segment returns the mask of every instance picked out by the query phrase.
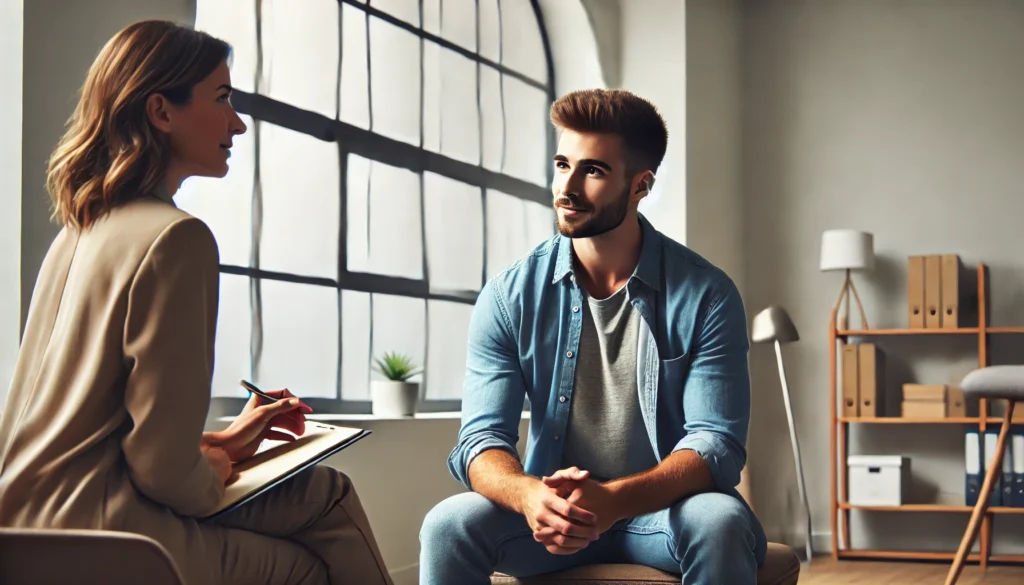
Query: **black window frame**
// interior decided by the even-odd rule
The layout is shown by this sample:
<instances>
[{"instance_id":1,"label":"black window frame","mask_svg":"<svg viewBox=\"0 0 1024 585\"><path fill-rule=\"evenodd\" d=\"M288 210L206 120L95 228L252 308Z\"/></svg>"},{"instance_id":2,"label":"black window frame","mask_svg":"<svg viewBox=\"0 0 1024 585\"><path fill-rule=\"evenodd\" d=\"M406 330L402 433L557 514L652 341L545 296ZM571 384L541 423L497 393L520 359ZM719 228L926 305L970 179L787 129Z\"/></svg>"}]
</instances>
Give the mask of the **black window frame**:
<instances>
[{"instance_id":1,"label":"black window frame","mask_svg":"<svg viewBox=\"0 0 1024 585\"><path fill-rule=\"evenodd\" d=\"M265 270L259 267L259 226L262 213L262 198L259 174L259 124L253 124L256 164L252 200L253 226L251 234L253 245L249 266L220 264L220 273L248 277L252 323L249 371L254 372L262 354L262 281L269 280L335 288L337 294L340 322L342 290L400 296L428 300L442 300L472 305L477 299L478 291L431 289L427 262L423 172L430 172L479 188L483 203L484 261L481 287L487 280L486 240L486 221L487 189L493 189L523 200L548 206L552 203L549 188L483 167L483 141L480 70L482 65L498 70L502 80L502 119L506 116L503 86L504 75L546 92L547 106L555 101L555 74L549 39L539 0L528 0L537 22L546 62L547 82L541 82L423 29L423 0L419 1L419 26L408 23L372 6L371 1L339 0L364 12L368 28L372 16L419 37L420 43L421 85L420 100L421 122L420 143L423 139L423 69L424 43L431 42L473 61L476 66L477 111L481 144L479 164L469 163L341 121L339 108L334 119L259 94L258 80L253 93L234 89L231 102L239 113L251 116L255 121L273 124L337 145L339 161L339 195L340 199L338 279L305 276ZM351 271L347 268L347 166L349 153L420 174L419 189L423 267L424 279L414 279ZM371 401L344 399L342 395L342 325L339 321L336 384L336 398L309 398L304 400L319 414L371 414ZM417 412L461 411L461 400L429 399L425 398L426 380L430 373L424 369ZM238 412L246 402L245 398L213 396L213 406L217 411ZM545 139L548 161L555 155L555 130L548 124ZM429 317L425 314L424 365L429 355ZM480 6L476 0L476 48L480 47ZM339 90L341 63L340 56L343 30L339 9ZM258 56L262 49L259 33L261 23L258 9L256 20ZM502 3L526 0L497 0L500 32ZM553 166L547 165L546 177L549 185L553 177ZM507 121L503 130L503 157L507 133ZM499 42L499 55L505 50L502 38ZM367 53L373 50L368 34ZM257 57L257 78L261 59Z\"/></svg>"}]
</instances>

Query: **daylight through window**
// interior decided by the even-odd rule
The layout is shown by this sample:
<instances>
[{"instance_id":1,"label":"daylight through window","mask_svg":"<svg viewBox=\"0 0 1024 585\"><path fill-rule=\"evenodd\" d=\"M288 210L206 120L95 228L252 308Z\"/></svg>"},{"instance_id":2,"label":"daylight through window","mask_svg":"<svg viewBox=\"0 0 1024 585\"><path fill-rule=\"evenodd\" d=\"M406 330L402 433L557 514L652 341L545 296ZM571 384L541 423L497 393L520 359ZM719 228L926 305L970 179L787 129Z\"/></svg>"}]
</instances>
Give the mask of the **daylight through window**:
<instances>
[{"instance_id":1,"label":"daylight through window","mask_svg":"<svg viewBox=\"0 0 1024 585\"><path fill-rule=\"evenodd\" d=\"M196 27L232 43L233 103L250 130L236 139L226 179L189 179L176 199L180 207L208 222L218 239L222 268L214 389L216 399L241 400L246 395L236 382L246 377L267 388L288 387L321 411L369 413L370 358L391 350L405 353L424 366L422 410L458 410L465 367L466 332L476 295L485 282L555 232L549 192L553 140L547 115L553 96L552 64L538 4L529 0L304 0L301 11L288 0L252 0L248 12L222 0L199 0Z\"/></svg>"}]
</instances>

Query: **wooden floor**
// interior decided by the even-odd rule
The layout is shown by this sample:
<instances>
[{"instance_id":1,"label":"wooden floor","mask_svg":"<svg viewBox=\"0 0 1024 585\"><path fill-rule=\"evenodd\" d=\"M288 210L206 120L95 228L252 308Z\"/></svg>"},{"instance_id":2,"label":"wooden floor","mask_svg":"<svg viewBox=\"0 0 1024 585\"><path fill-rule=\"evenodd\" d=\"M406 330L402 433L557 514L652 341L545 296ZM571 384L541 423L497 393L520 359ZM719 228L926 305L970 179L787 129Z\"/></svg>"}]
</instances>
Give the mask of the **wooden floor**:
<instances>
[{"instance_id":1,"label":"wooden floor","mask_svg":"<svg viewBox=\"0 0 1024 585\"><path fill-rule=\"evenodd\" d=\"M830 556L816 557L812 564L802 563L798 585L890 585L943 584L950 564L943 562L933 562L891 561L884 562L852 560L833 561ZM965 566L957 585L1019 585L1024 583L1024 566L990 565L983 574L977 564Z\"/></svg>"}]
</instances>

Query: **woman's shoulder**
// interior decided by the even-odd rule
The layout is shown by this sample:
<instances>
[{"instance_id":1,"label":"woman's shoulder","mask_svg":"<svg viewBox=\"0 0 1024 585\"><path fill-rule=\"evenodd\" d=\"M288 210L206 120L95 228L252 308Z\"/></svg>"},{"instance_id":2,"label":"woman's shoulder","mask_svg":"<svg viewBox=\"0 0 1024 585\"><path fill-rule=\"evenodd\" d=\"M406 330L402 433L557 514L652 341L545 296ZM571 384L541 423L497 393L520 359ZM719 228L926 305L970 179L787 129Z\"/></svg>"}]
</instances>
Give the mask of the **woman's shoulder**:
<instances>
[{"instance_id":1,"label":"woman's shoulder","mask_svg":"<svg viewBox=\"0 0 1024 585\"><path fill-rule=\"evenodd\" d=\"M129 202L110 210L106 217L91 227L90 239L101 241L106 249L117 250L129 256L144 257L156 248L192 256L217 256L217 246L213 233L205 222L170 204L159 200L146 198Z\"/></svg>"}]
</instances>

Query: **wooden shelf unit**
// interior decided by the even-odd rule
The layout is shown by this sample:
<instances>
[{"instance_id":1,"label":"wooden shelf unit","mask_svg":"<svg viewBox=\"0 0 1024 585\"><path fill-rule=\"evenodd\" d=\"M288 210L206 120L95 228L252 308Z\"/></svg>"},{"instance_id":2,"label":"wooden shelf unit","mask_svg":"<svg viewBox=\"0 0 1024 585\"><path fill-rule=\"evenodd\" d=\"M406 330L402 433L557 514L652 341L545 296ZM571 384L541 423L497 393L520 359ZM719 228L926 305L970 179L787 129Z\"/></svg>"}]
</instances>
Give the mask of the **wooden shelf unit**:
<instances>
[{"instance_id":1,"label":"wooden shelf unit","mask_svg":"<svg viewBox=\"0 0 1024 585\"><path fill-rule=\"evenodd\" d=\"M898 506L879 506L857 505L844 503L839 506L841 510L858 510L882 512L934 512L971 513L974 508L964 505L936 504L906 504ZM996 506L998 507L989 507L988 512L992 514L1024 514L1024 508Z\"/></svg>"},{"instance_id":2,"label":"wooden shelf unit","mask_svg":"<svg viewBox=\"0 0 1024 585\"><path fill-rule=\"evenodd\" d=\"M831 405L830 403L830 478L832 555L834 559L953 560L957 551L863 550L850 548L850 511L889 513L957 513L970 514L973 508L965 505L926 504L910 504L899 506L860 506L847 503L847 461L849 424L902 424L977 425L982 434L988 426L999 426L1003 418L983 415L989 412L987 400L979 400L978 408L982 416L972 417L915 419L892 416L867 418L839 416L837 404L840 399L837 377L838 354L851 337L938 335L973 335L977 337L978 368L989 366L989 334L1024 334L1024 327L988 327L987 321L985 264L979 262L977 269L978 326L953 328L855 329L837 329L837 311L833 308L829 323ZM984 518L980 534L980 552L968 555L968 562L978 562L983 569L990 562L1024 563L1024 555L991 555L992 524L994 515L1024 515L1024 508L989 507ZM843 547L839 547L841 534Z\"/></svg>"}]
</instances>

